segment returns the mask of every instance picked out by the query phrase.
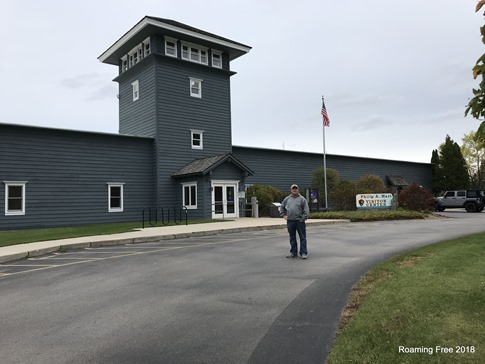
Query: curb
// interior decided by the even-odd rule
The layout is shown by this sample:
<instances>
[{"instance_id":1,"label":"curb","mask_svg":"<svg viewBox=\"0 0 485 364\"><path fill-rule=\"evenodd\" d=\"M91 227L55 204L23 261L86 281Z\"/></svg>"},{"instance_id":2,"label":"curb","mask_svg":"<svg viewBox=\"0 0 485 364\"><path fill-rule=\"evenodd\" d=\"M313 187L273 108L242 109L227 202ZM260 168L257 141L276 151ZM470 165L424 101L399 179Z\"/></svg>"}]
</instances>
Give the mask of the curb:
<instances>
[{"instance_id":1,"label":"curb","mask_svg":"<svg viewBox=\"0 0 485 364\"><path fill-rule=\"evenodd\" d=\"M238 233L246 231L260 231L267 230L286 229L286 225L279 224L273 225L263 225L257 226L239 227L224 229L178 233L140 237L113 239L99 240L99 237L90 241L66 243L43 248L28 250L22 252L0 255L0 263L4 263L12 261L31 258L67 250L92 248L132 244L156 242L162 240L169 240L185 238L209 236L230 233ZM330 220L311 223L311 225L325 225L341 223L349 223L351 220Z\"/></svg>"}]
</instances>

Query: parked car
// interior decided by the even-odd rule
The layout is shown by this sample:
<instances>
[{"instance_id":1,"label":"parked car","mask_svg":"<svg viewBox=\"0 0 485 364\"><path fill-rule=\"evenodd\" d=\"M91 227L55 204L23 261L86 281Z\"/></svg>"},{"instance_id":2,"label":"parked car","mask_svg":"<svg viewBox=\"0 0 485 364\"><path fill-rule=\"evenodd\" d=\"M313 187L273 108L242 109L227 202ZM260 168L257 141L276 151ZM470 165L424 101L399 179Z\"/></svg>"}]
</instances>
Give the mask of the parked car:
<instances>
[{"instance_id":1,"label":"parked car","mask_svg":"<svg viewBox=\"0 0 485 364\"><path fill-rule=\"evenodd\" d=\"M443 211L448 208L465 208L467 212L480 212L484 210L485 204L485 194L483 190L453 190L449 191L446 191L443 196L436 198L436 211Z\"/></svg>"}]
</instances>

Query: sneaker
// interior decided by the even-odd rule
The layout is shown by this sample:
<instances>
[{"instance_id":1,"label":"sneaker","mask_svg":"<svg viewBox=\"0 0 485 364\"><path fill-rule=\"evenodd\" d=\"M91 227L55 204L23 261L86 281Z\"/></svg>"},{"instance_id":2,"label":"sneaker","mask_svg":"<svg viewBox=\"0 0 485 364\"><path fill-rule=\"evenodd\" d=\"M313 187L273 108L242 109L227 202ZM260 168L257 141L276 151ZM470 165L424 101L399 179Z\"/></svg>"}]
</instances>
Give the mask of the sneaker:
<instances>
[{"instance_id":1,"label":"sneaker","mask_svg":"<svg viewBox=\"0 0 485 364\"><path fill-rule=\"evenodd\" d=\"M291 255L287 255L286 258L297 258L297 255L295 254L289 254Z\"/></svg>"},{"instance_id":2,"label":"sneaker","mask_svg":"<svg viewBox=\"0 0 485 364\"><path fill-rule=\"evenodd\" d=\"M301 257L301 259L307 259L307 254L302 254Z\"/></svg>"}]
</instances>

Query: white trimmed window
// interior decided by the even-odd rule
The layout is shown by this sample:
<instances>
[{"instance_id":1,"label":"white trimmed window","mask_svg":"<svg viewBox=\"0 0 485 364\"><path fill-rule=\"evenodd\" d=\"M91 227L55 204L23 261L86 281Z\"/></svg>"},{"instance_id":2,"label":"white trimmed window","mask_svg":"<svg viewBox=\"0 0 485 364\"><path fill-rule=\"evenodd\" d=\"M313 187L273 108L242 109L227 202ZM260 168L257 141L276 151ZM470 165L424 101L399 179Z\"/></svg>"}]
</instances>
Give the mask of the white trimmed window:
<instances>
[{"instance_id":1,"label":"white trimmed window","mask_svg":"<svg viewBox=\"0 0 485 364\"><path fill-rule=\"evenodd\" d=\"M108 185L108 212L123 212L123 188L124 184L122 183L113 183L109 182Z\"/></svg>"},{"instance_id":2,"label":"white trimmed window","mask_svg":"<svg viewBox=\"0 0 485 364\"><path fill-rule=\"evenodd\" d=\"M222 68L222 52L213 50L212 53L212 66L216 68Z\"/></svg>"},{"instance_id":3,"label":"white trimmed window","mask_svg":"<svg viewBox=\"0 0 485 364\"><path fill-rule=\"evenodd\" d=\"M143 43L143 51L144 57L146 57L151 54L150 39L151 38L147 38Z\"/></svg>"},{"instance_id":4,"label":"white trimmed window","mask_svg":"<svg viewBox=\"0 0 485 364\"><path fill-rule=\"evenodd\" d=\"M128 70L128 57L127 55L123 57L122 58L122 72L126 72L124 71Z\"/></svg>"},{"instance_id":5,"label":"white trimmed window","mask_svg":"<svg viewBox=\"0 0 485 364\"><path fill-rule=\"evenodd\" d=\"M191 145L192 149L203 149L203 135L204 131L198 130L191 130Z\"/></svg>"},{"instance_id":6,"label":"white trimmed window","mask_svg":"<svg viewBox=\"0 0 485 364\"><path fill-rule=\"evenodd\" d=\"M139 44L135 47L129 52L121 58L121 72L124 72L138 63L151 54L150 38L146 38L143 42Z\"/></svg>"},{"instance_id":7,"label":"white trimmed window","mask_svg":"<svg viewBox=\"0 0 485 364\"><path fill-rule=\"evenodd\" d=\"M18 215L25 215L25 187L27 182L10 182L4 181L5 187L5 216Z\"/></svg>"},{"instance_id":8,"label":"white trimmed window","mask_svg":"<svg viewBox=\"0 0 485 364\"><path fill-rule=\"evenodd\" d=\"M208 52L207 48L198 47L187 43L182 43L182 59L187 60L198 63L202 63L203 64L208 65L208 55L207 57Z\"/></svg>"},{"instance_id":9,"label":"white trimmed window","mask_svg":"<svg viewBox=\"0 0 485 364\"><path fill-rule=\"evenodd\" d=\"M132 85L133 101L135 101L139 99L139 81L137 80L133 82Z\"/></svg>"},{"instance_id":10,"label":"white trimmed window","mask_svg":"<svg viewBox=\"0 0 485 364\"><path fill-rule=\"evenodd\" d=\"M200 79L194 78L190 78L190 96L200 98L202 97L202 80Z\"/></svg>"},{"instance_id":11,"label":"white trimmed window","mask_svg":"<svg viewBox=\"0 0 485 364\"><path fill-rule=\"evenodd\" d=\"M166 37L165 40L165 54L169 56L176 57L177 57L177 40L175 39Z\"/></svg>"},{"instance_id":12,"label":"white trimmed window","mask_svg":"<svg viewBox=\"0 0 485 364\"><path fill-rule=\"evenodd\" d=\"M182 204L188 209L197 209L197 182L189 182L187 183L183 183L182 186L182 193L183 199L182 197L183 202Z\"/></svg>"}]
</instances>

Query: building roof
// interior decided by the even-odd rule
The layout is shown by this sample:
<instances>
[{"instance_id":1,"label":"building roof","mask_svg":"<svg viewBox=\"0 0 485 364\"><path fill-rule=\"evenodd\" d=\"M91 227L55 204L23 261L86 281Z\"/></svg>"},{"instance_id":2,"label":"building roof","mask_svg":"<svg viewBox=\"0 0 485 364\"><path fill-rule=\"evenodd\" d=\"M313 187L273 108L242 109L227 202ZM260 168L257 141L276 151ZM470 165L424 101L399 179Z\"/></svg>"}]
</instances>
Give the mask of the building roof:
<instances>
[{"instance_id":1,"label":"building roof","mask_svg":"<svg viewBox=\"0 0 485 364\"><path fill-rule=\"evenodd\" d=\"M386 175L387 181L388 179L388 184L392 187L405 187L409 185L409 183L401 176L392 176Z\"/></svg>"},{"instance_id":2,"label":"building roof","mask_svg":"<svg viewBox=\"0 0 485 364\"><path fill-rule=\"evenodd\" d=\"M172 174L172 177L177 178L195 175L205 175L219 166L224 163L232 163L242 170L247 176L254 174L249 168L231 154L229 152L228 154L218 155L195 160L191 162L179 170Z\"/></svg>"},{"instance_id":3,"label":"building roof","mask_svg":"<svg viewBox=\"0 0 485 364\"><path fill-rule=\"evenodd\" d=\"M110 47L97 58L100 62L117 65L120 58L131 50L135 46L152 35L162 33L174 37L184 37L193 41L216 48L219 50L227 52L231 61L249 52L251 47L246 45L205 31L170 19L161 18L150 16L146 16L141 20Z\"/></svg>"}]
</instances>

